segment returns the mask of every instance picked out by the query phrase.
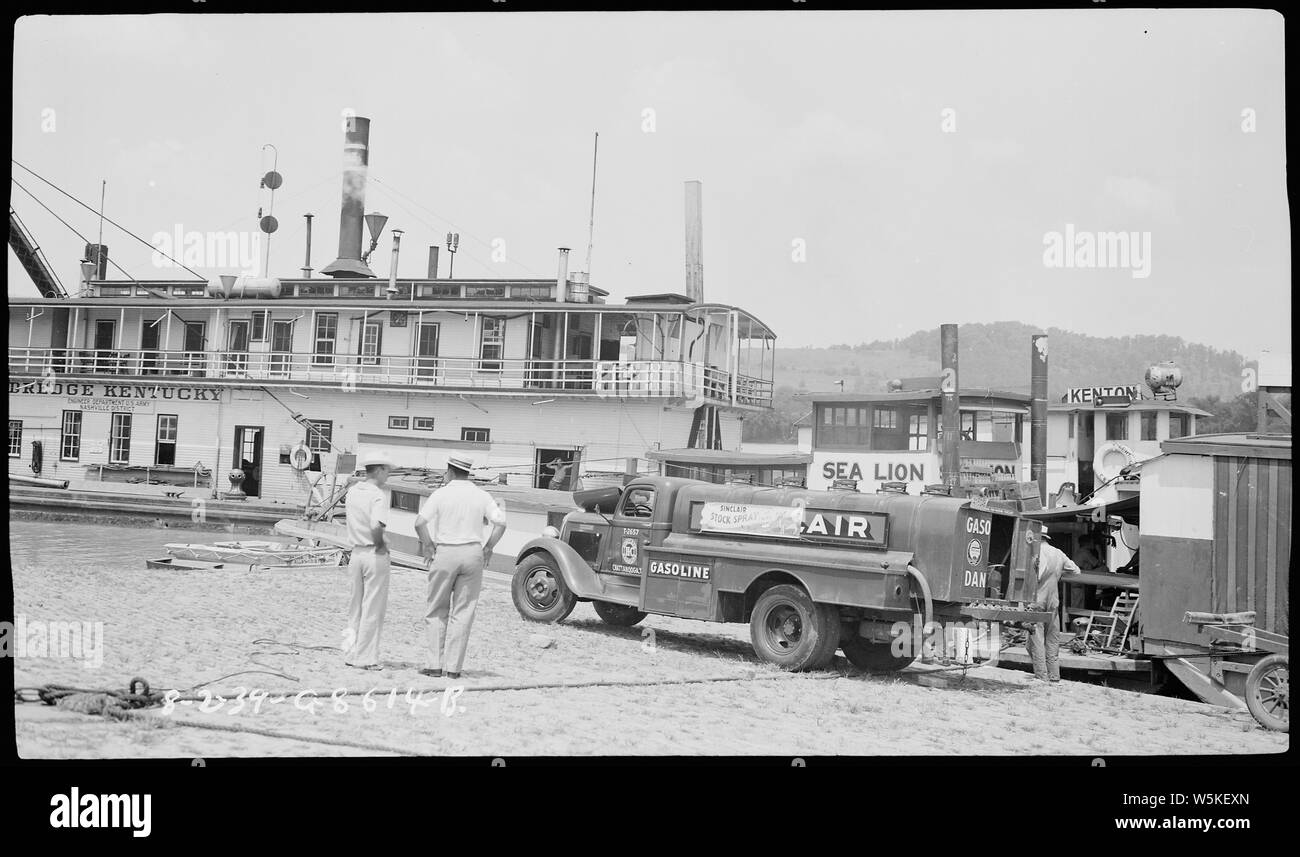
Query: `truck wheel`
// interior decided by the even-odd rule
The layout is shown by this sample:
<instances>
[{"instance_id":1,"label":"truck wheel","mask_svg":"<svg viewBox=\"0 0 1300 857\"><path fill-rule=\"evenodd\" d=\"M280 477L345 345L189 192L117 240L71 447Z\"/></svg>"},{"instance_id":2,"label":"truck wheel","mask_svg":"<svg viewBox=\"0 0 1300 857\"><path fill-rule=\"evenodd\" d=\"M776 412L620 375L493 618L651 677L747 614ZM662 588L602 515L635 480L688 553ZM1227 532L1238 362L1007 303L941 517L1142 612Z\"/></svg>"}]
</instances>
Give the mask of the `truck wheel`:
<instances>
[{"instance_id":1,"label":"truck wheel","mask_svg":"<svg viewBox=\"0 0 1300 857\"><path fill-rule=\"evenodd\" d=\"M817 669L827 665L839 643L839 619L837 609L829 605L815 604L802 588L787 583L769 588L759 596L751 615L751 641L756 654L762 659L791 671Z\"/></svg>"},{"instance_id":2,"label":"truck wheel","mask_svg":"<svg viewBox=\"0 0 1300 857\"><path fill-rule=\"evenodd\" d=\"M915 660L915 656L894 656L891 643L874 643L857 636L851 637L846 636L839 642L846 657L853 666L870 673L886 673L899 671L907 667Z\"/></svg>"},{"instance_id":3,"label":"truck wheel","mask_svg":"<svg viewBox=\"0 0 1300 857\"><path fill-rule=\"evenodd\" d=\"M558 622L569 616L576 604L576 598L565 584L552 558L546 553L538 553L527 557L518 565L512 581L512 596L515 606L522 617L528 620L546 623Z\"/></svg>"},{"instance_id":4,"label":"truck wheel","mask_svg":"<svg viewBox=\"0 0 1300 857\"><path fill-rule=\"evenodd\" d=\"M1289 732L1289 664L1287 655L1271 654L1259 661L1248 675L1246 683L1246 702L1251 713L1258 722L1269 730Z\"/></svg>"},{"instance_id":5,"label":"truck wheel","mask_svg":"<svg viewBox=\"0 0 1300 857\"><path fill-rule=\"evenodd\" d=\"M622 627L631 627L642 621L647 614L638 610L634 607L601 601L592 601L593 606L600 619L610 625Z\"/></svg>"}]
</instances>

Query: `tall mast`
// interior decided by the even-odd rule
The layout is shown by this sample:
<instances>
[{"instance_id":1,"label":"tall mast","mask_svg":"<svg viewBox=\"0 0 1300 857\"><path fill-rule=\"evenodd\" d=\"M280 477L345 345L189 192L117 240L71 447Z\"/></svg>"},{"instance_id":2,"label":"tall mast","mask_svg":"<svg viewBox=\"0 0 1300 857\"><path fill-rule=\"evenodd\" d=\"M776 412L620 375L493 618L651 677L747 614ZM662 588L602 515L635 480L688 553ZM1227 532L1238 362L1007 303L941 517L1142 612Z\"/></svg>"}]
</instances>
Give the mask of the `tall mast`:
<instances>
[{"instance_id":1,"label":"tall mast","mask_svg":"<svg viewBox=\"0 0 1300 857\"><path fill-rule=\"evenodd\" d=\"M590 276L591 268L592 249L594 233L594 211L596 187L596 177L598 146L598 141L599 133L595 132L593 148L593 161L592 184L589 230L589 238L586 262L586 271Z\"/></svg>"}]
</instances>

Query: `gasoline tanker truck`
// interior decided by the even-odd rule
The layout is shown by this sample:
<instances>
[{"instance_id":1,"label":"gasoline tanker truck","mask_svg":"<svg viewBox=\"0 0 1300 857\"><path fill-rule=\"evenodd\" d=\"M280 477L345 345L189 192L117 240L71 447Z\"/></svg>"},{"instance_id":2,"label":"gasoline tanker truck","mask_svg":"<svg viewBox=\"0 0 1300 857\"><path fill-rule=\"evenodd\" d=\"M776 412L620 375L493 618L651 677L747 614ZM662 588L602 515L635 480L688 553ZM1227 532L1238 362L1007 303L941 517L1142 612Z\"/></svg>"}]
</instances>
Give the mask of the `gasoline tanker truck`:
<instances>
[{"instance_id":1,"label":"gasoline tanker truck","mask_svg":"<svg viewBox=\"0 0 1300 857\"><path fill-rule=\"evenodd\" d=\"M1050 615L1031 603L1042 525L986 499L887 491L875 494L715 484L680 478L637 477L624 486L574 493L579 510L519 550L512 586L513 601L524 619L549 623L563 621L580 601L590 601L603 622L632 627L649 613L718 622L748 622L753 649L760 658L792 671L826 667L839 649L857 667L878 673L901 669L918 657L971 663L970 643L980 628L996 639L1002 623L1040 623Z\"/></svg>"}]
</instances>

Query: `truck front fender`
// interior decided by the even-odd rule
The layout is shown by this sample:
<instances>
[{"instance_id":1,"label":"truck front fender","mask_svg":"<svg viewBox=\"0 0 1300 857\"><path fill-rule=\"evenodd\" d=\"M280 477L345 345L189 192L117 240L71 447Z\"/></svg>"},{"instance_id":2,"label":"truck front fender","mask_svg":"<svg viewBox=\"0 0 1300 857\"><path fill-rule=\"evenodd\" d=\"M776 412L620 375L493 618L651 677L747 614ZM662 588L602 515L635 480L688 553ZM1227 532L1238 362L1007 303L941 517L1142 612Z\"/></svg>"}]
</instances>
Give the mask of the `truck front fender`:
<instances>
[{"instance_id":1,"label":"truck front fender","mask_svg":"<svg viewBox=\"0 0 1300 857\"><path fill-rule=\"evenodd\" d=\"M516 566L530 555L545 553L552 559L565 584L579 599L599 599L603 594L603 587L597 575L569 544L555 537L541 536L526 543L520 550L516 562Z\"/></svg>"}]
</instances>

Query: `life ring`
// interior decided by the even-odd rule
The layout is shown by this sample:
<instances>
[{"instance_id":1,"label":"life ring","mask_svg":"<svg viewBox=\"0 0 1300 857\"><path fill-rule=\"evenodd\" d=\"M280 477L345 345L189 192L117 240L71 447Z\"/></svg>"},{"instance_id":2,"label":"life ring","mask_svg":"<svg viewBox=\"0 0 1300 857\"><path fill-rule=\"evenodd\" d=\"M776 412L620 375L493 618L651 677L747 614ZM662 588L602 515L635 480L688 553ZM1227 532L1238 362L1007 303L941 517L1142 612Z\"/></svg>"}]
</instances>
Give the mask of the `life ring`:
<instances>
[{"instance_id":1,"label":"life ring","mask_svg":"<svg viewBox=\"0 0 1300 857\"><path fill-rule=\"evenodd\" d=\"M293 447L289 456L290 465L296 470L301 471L305 471L310 467L314 455L306 443L301 441Z\"/></svg>"},{"instance_id":2,"label":"life ring","mask_svg":"<svg viewBox=\"0 0 1300 857\"><path fill-rule=\"evenodd\" d=\"M1136 463L1136 458L1132 450L1122 443L1112 441L1099 448L1094 458L1093 468L1095 476L1100 483L1110 482L1117 477L1122 469Z\"/></svg>"}]
</instances>

